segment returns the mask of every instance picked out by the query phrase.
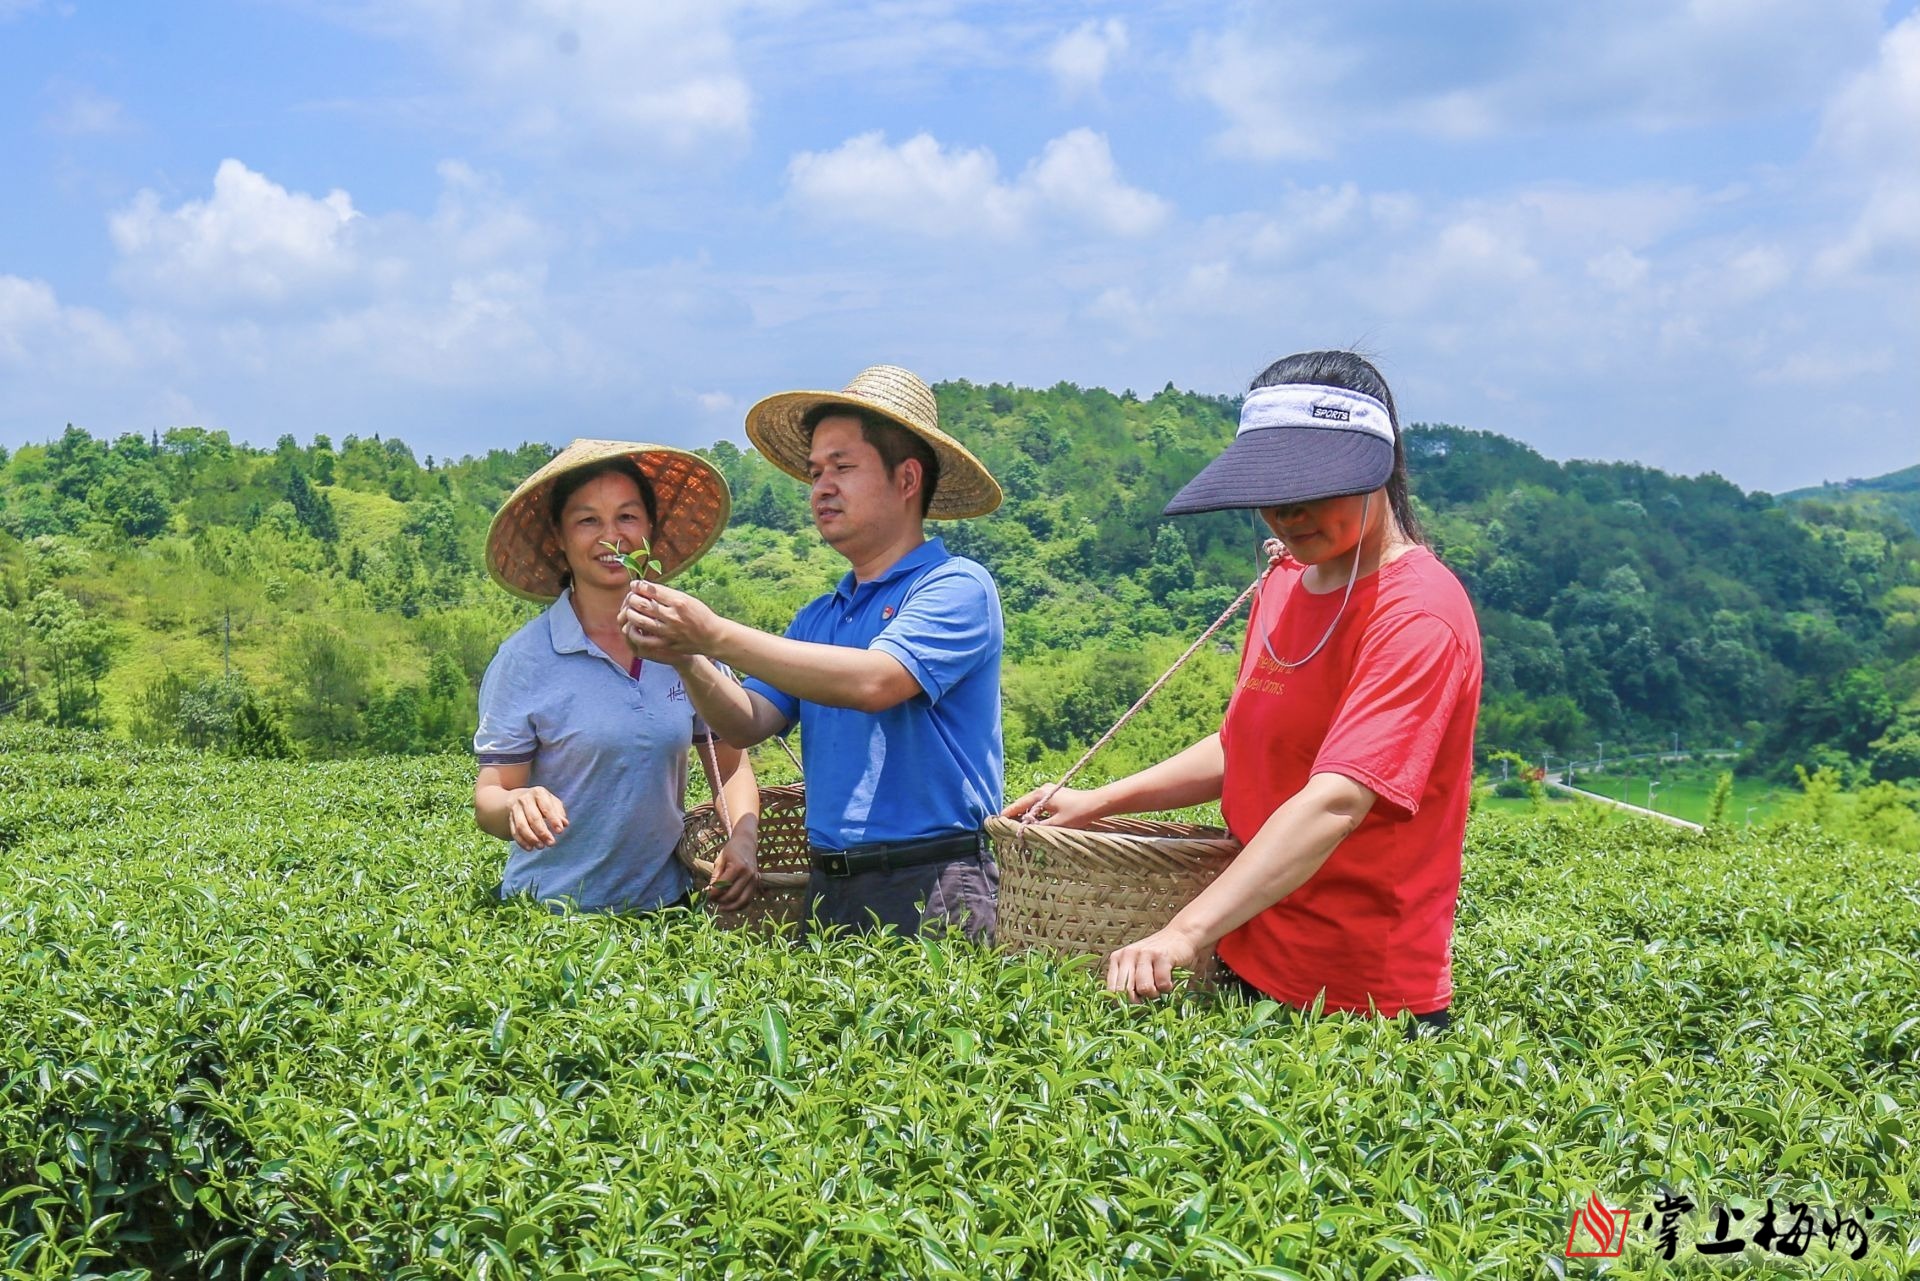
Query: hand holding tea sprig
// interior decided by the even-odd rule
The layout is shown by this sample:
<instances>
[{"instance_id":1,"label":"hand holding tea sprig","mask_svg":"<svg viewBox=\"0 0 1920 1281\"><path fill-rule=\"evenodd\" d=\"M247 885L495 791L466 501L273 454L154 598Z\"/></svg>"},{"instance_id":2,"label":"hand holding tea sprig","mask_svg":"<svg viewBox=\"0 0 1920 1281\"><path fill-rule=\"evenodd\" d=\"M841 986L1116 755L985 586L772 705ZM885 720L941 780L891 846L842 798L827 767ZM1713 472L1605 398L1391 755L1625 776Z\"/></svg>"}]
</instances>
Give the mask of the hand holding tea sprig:
<instances>
[{"instance_id":1,"label":"hand holding tea sprig","mask_svg":"<svg viewBox=\"0 0 1920 1281\"><path fill-rule=\"evenodd\" d=\"M633 584L618 619L632 652L644 660L662 661L678 667L698 656L716 651L725 620L694 596L660 584L642 580Z\"/></svg>"}]
</instances>

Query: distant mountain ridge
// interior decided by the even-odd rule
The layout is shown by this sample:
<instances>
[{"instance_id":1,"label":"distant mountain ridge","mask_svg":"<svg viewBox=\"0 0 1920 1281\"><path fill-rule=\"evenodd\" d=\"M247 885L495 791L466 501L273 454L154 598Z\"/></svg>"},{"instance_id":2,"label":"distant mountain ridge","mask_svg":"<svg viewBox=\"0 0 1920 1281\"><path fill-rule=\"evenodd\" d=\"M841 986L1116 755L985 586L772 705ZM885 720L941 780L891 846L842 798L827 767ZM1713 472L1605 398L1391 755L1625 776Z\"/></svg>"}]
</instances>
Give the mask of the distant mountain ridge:
<instances>
[{"instance_id":1,"label":"distant mountain ridge","mask_svg":"<svg viewBox=\"0 0 1920 1281\"><path fill-rule=\"evenodd\" d=\"M280 725L293 746L316 757L456 747L471 730L474 688L501 638L533 612L488 582L479 555L491 515L516 484L555 453L547 443L452 461L418 458L398 437L282 438L270 449L234 444L224 433L188 427L106 440L71 427L55 441L0 451L0 716L109 728L149 741L237 743L242 723ZM1755 746L1767 765L1839 763L1897 781L1920 772L1920 469L1784 502L1710 474L1686 478L1634 463L1553 460L1507 436L1441 424L1410 424L1404 434L1413 496L1428 543L1468 589L1484 635L1481 746L1560 755L1653 740ZM955 382L938 385L940 421L999 477L1007 502L989 518L936 524L950 549L994 573L1006 616L1006 748L1011 776L1022 782L1091 743L1246 585L1262 564L1258 521L1243 511L1168 520L1165 502L1235 437L1235 401L1166 388L1148 398L1062 383L1048 389ZM774 633L846 568L813 530L804 487L728 440L702 450L728 479L734 516L716 548L677 582L729 616ZM1101 757L1108 771L1159 759L1216 729L1235 675L1232 654L1207 651Z\"/></svg>"},{"instance_id":2,"label":"distant mountain ridge","mask_svg":"<svg viewBox=\"0 0 1920 1281\"><path fill-rule=\"evenodd\" d=\"M1777 496L1785 504L1817 503L1874 508L1894 517L1920 535L1920 463L1873 478L1854 479L1796 490Z\"/></svg>"}]
</instances>

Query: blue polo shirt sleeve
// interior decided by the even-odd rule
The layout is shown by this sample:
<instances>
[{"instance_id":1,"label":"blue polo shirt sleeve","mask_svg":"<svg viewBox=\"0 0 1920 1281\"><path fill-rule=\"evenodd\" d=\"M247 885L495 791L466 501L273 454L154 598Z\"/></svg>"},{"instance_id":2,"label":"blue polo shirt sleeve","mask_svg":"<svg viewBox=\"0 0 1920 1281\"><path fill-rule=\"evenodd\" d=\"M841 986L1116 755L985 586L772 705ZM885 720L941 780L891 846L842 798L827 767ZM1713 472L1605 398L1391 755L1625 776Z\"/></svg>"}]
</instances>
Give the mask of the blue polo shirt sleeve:
<instances>
[{"instance_id":1,"label":"blue polo shirt sleeve","mask_svg":"<svg viewBox=\"0 0 1920 1281\"><path fill-rule=\"evenodd\" d=\"M890 655L902 663L932 703L938 703L947 691L1001 651L1003 623L996 589L984 568L955 557L926 575L909 593L895 616L867 647Z\"/></svg>"},{"instance_id":2,"label":"blue polo shirt sleeve","mask_svg":"<svg viewBox=\"0 0 1920 1281\"><path fill-rule=\"evenodd\" d=\"M524 686L524 663L518 661L512 644L504 645L490 663L482 681L479 697L478 727L473 741L479 766L530 763L535 757L538 743L532 720L532 708Z\"/></svg>"},{"instance_id":3,"label":"blue polo shirt sleeve","mask_svg":"<svg viewBox=\"0 0 1920 1281\"><path fill-rule=\"evenodd\" d=\"M765 698L778 710L789 727L798 724L800 713L800 700L756 677L748 676L741 681L744 688ZM803 624L813 609L809 605L798 613L783 634L788 639L808 639Z\"/></svg>"}]
</instances>

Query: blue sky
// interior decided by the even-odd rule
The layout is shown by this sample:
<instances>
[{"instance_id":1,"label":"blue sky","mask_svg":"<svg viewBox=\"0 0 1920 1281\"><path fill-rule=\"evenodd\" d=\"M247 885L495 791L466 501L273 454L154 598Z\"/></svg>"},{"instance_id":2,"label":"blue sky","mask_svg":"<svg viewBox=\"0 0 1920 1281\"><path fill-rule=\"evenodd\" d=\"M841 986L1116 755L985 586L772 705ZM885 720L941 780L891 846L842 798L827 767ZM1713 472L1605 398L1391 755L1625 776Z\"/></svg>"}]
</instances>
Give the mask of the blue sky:
<instances>
[{"instance_id":1,"label":"blue sky","mask_svg":"<svg viewBox=\"0 0 1920 1281\"><path fill-rule=\"evenodd\" d=\"M888 360L935 378L1234 392L1273 357L1309 347L1356 345L1379 358L1408 421L1448 422L1515 435L1554 457L1629 459L1775 491L1920 463L1920 17L1911 1L1821 0L1255 4L946 3L939 0L298 0L156 5L0 0L0 445L49 439L70 421L107 435L196 423L264 444L283 434L398 434L426 455L593 434L696 445L733 437L753 399L786 387L838 387L862 366Z\"/></svg>"}]
</instances>

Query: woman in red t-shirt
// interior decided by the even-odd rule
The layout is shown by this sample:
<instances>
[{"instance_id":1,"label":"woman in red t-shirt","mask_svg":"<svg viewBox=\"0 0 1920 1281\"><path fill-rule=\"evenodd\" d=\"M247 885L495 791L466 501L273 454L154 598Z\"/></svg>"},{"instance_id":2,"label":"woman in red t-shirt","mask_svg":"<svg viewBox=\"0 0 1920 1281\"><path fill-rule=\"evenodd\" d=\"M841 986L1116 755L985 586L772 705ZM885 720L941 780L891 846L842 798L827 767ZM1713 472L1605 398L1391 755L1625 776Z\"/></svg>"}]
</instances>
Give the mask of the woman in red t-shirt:
<instances>
[{"instance_id":1,"label":"woman in red t-shirt","mask_svg":"<svg viewBox=\"0 0 1920 1281\"><path fill-rule=\"evenodd\" d=\"M1045 798L1040 823L1082 827L1104 816L1221 801L1225 822L1245 848L1221 876L1159 931L1110 955L1107 986L1139 1000L1172 991L1174 969L1194 967L1213 948L1248 989L1294 1006L1411 1015L1443 1026L1452 994L1450 960L1481 678L1480 638L1471 606L1458 580L1423 544L1408 496L1403 449L1390 391L1373 364L1349 352L1314 352L1283 358L1253 382L1234 442L1174 497L1167 514L1256 508L1279 543L1257 593L1239 673L1221 730L1166 761L1094 790L1039 788L1006 808L1016 818Z\"/></svg>"}]
</instances>

